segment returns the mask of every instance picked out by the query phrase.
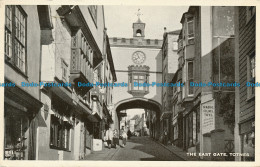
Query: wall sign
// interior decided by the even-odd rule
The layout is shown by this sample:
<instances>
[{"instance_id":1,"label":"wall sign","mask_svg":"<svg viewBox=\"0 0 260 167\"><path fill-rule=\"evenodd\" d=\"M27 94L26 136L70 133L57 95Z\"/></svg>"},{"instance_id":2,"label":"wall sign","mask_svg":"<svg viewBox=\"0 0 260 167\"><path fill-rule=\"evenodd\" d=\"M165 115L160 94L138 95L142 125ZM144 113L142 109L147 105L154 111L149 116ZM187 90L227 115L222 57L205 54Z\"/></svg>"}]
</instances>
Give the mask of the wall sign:
<instances>
[{"instance_id":1,"label":"wall sign","mask_svg":"<svg viewBox=\"0 0 260 167\"><path fill-rule=\"evenodd\" d=\"M215 100L214 100L201 104L201 128L202 134L208 133L213 130L215 129Z\"/></svg>"}]
</instances>

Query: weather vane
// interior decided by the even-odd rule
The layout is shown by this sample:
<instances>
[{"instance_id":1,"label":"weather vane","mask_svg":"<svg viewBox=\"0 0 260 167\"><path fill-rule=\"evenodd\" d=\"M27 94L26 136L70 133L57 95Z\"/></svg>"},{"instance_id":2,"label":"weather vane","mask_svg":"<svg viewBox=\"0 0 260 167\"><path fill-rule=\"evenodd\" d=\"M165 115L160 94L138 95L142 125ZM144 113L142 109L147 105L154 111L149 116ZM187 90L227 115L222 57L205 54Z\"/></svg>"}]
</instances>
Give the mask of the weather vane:
<instances>
[{"instance_id":1,"label":"weather vane","mask_svg":"<svg viewBox=\"0 0 260 167\"><path fill-rule=\"evenodd\" d=\"M137 13L135 14L139 17L137 18L140 19L140 16L143 15L140 11L140 8L139 8Z\"/></svg>"}]
</instances>

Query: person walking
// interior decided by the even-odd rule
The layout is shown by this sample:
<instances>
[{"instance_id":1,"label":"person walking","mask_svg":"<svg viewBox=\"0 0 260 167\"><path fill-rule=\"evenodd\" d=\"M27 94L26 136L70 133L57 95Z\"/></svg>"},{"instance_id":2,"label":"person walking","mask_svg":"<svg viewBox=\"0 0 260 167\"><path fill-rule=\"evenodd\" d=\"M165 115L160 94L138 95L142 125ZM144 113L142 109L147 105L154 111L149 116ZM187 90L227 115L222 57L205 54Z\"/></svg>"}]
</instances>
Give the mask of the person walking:
<instances>
[{"instance_id":1,"label":"person walking","mask_svg":"<svg viewBox=\"0 0 260 167\"><path fill-rule=\"evenodd\" d=\"M122 147L125 147L126 144L127 134L125 131L124 126L122 126L121 133L122 143Z\"/></svg>"},{"instance_id":2,"label":"person walking","mask_svg":"<svg viewBox=\"0 0 260 167\"><path fill-rule=\"evenodd\" d=\"M117 145L119 145L119 136L118 131L116 128L113 133L113 144L116 150Z\"/></svg>"},{"instance_id":3,"label":"person walking","mask_svg":"<svg viewBox=\"0 0 260 167\"><path fill-rule=\"evenodd\" d=\"M111 147L113 136L113 132L110 126L109 128L106 132L105 137L105 139L106 140L109 150Z\"/></svg>"},{"instance_id":4,"label":"person walking","mask_svg":"<svg viewBox=\"0 0 260 167\"><path fill-rule=\"evenodd\" d=\"M130 139L132 135L131 131L130 130L129 128L127 132L128 139Z\"/></svg>"},{"instance_id":5,"label":"person walking","mask_svg":"<svg viewBox=\"0 0 260 167\"><path fill-rule=\"evenodd\" d=\"M164 131L164 144L167 145L168 139L168 134L166 128Z\"/></svg>"}]
</instances>

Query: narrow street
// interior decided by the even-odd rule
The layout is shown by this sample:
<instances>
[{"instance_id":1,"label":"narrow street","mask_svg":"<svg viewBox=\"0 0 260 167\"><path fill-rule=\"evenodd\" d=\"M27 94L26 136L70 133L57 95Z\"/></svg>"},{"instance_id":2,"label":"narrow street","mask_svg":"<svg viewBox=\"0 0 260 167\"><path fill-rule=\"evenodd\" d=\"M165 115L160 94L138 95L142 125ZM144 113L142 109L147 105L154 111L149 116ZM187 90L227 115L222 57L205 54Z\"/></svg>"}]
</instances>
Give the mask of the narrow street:
<instances>
[{"instance_id":1,"label":"narrow street","mask_svg":"<svg viewBox=\"0 0 260 167\"><path fill-rule=\"evenodd\" d=\"M117 147L116 149L114 148L109 149L105 147L103 151L95 152L87 156L86 160L100 160L105 161L103 160L120 161L183 161L183 159L177 156L163 147L161 145L154 141L149 137L132 137L131 139L127 141L127 144L125 148Z\"/></svg>"}]
</instances>

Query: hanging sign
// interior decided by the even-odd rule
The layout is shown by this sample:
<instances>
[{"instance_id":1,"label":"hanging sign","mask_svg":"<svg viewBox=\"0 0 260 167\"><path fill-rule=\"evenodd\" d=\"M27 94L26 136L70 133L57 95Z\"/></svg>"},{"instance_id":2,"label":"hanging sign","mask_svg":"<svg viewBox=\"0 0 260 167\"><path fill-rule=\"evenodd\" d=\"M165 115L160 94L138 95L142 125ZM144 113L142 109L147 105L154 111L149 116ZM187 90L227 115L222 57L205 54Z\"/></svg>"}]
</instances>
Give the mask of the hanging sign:
<instances>
[{"instance_id":1,"label":"hanging sign","mask_svg":"<svg viewBox=\"0 0 260 167\"><path fill-rule=\"evenodd\" d=\"M211 100L211 101L201 104L201 128L202 134L208 133L215 129L215 100Z\"/></svg>"}]
</instances>

